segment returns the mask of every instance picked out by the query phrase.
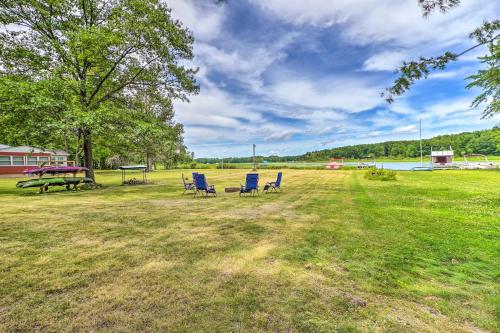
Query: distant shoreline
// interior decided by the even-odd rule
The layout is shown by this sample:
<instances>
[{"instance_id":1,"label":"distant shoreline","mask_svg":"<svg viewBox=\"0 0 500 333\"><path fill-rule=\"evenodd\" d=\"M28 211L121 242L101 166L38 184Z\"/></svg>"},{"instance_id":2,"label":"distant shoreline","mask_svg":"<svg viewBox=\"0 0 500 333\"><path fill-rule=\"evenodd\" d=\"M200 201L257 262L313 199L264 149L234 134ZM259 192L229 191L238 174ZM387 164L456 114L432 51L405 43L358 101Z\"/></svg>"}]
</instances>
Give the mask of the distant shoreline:
<instances>
[{"instance_id":1,"label":"distant shoreline","mask_svg":"<svg viewBox=\"0 0 500 333\"><path fill-rule=\"evenodd\" d=\"M421 157L409 158L400 158L379 157L377 158L368 158L360 159L344 158L343 161L351 163L358 162L362 162L367 163L375 161L378 162L419 162ZM265 163L261 162L258 162L259 165L269 165L292 164L317 163L328 163L330 160L316 160L318 161L310 160L299 160L297 161L291 161L269 162ZM500 156L495 155L487 156L490 161L500 161ZM463 162L464 158L460 156L456 156L454 159L455 162ZM250 164L252 163L246 162L227 162L226 164ZM424 156L424 162L429 162L429 156ZM475 158L473 159L469 158L468 161L477 161L481 159ZM203 164L220 164L220 162L214 163L203 163L197 162Z\"/></svg>"}]
</instances>

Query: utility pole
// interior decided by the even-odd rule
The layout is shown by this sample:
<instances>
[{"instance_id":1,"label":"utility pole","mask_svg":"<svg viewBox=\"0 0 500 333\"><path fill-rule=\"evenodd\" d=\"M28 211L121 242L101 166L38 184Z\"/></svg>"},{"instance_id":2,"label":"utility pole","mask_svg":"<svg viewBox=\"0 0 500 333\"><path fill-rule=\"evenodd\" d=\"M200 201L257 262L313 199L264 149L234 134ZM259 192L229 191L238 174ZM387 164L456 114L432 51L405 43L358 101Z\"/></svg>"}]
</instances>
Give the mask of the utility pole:
<instances>
[{"instance_id":1,"label":"utility pole","mask_svg":"<svg viewBox=\"0 0 500 333\"><path fill-rule=\"evenodd\" d=\"M253 144L253 171L256 171L257 169L256 161L255 152L256 146L257 145Z\"/></svg>"},{"instance_id":2,"label":"utility pole","mask_svg":"<svg viewBox=\"0 0 500 333\"><path fill-rule=\"evenodd\" d=\"M420 145L420 166L423 167L423 156L422 139L422 126L421 117L419 120L419 127Z\"/></svg>"}]
</instances>

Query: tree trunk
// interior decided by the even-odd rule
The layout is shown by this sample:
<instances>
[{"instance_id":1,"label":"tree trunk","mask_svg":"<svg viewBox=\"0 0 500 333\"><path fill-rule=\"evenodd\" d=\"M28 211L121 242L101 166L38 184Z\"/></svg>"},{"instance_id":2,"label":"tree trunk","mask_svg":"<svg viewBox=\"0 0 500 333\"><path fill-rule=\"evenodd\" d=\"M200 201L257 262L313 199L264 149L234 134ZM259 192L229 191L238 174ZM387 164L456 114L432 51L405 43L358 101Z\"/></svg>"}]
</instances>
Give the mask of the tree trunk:
<instances>
[{"instance_id":1,"label":"tree trunk","mask_svg":"<svg viewBox=\"0 0 500 333\"><path fill-rule=\"evenodd\" d=\"M69 152L68 142L68 138L66 130L64 133L64 148L66 152Z\"/></svg>"},{"instance_id":2,"label":"tree trunk","mask_svg":"<svg viewBox=\"0 0 500 333\"><path fill-rule=\"evenodd\" d=\"M81 166L80 161L80 157L81 143L80 145L81 139L81 131L82 130L78 129L77 134L77 139L75 157L75 166Z\"/></svg>"},{"instance_id":3,"label":"tree trunk","mask_svg":"<svg viewBox=\"0 0 500 333\"><path fill-rule=\"evenodd\" d=\"M86 173L86 177L88 177L94 180L95 181L94 171L93 164L93 149L91 136L91 132L88 130L84 130L83 133L83 137L84 159L84 167L88 168L89 169Z\"/></svg>"},{"instance_id":4,"label":"tree trunk","mask_svg":"<svg viewBox=\"0 0 500 333\"><path fill-rule=\"evenodd\" d=\"M147 171L149 172L153 171L153 161L151 153L149 152L150 151L146 152L146 157Z\"/></svg>"}]
</instances>

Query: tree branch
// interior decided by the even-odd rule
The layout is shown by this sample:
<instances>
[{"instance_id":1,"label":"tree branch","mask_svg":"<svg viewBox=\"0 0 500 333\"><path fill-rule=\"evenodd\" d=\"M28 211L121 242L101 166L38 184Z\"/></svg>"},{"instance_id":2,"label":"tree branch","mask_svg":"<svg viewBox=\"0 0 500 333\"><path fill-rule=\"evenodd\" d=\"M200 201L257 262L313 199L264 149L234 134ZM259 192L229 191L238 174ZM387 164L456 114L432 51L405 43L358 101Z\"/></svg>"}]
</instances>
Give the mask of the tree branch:
<instances>
[{"instance_id":1,"label":"tree branch","mask_svg":"<svg viewBox=\"0 0 500 333\"><path fill-rule=\"evenodd\" d=\"M90 104L92 100L97 94L101 88L104 83L109 77L124 58L134 50L135 46L131 46L125 50L120 56L113 64L109 70L105 75L99 82L96 88L89 98L87 102L88 106Z\"/></svg>"},{"instance_id":2,"label":"tree branch","mask_svg":"<svg viewBox=\"0 0 500 333\"><path fill-rule=\"evenodd\" d=\"M429 16L432 12L438 8L442 13L444 13L455 7L459 5L461 1L459 0L418 0L419 6L422 7L423 13L425 17Z\"/></svg>"},{"instance_id":3,"label":"tree branch","mask_svg":"<svg viewBox=\"0 0 500 333\"><path fill-rule=\"evenodd\" d=\"M381 97L385 98L386 102L391 103L394 101L394 96L400 96L410 89L414 82L427 77L431 69L434 70L438 69L443 70L450 61L456 61L461 56L485 44L491 43L500 38L500 34L498 34L489 39L481 42L457 54L448 52L441 56L428 58L421 57L418 61L405 62L397 71L402 74L395 80L394 85L382 92Z\"/></svg>"},{"instance_id":4,"label":"tree branch","mask_svg":"<svg viewBox=\"0 0 500 333\"><path fill-rule=\"evenodd\" d=\"M94 103L98 105L108 99L114 94L119 91L123 89L127 86L134 83L135 79L154 61L158 58L153 58L153 59L149 61L135 74L134 75L131 79L120 85L116 88L112 90L105 95L96 101L98 102Z\"/></svg>"},{"instance_id":5,"label":"tree branch","mask_svg":"<svg viewBox=\"0 0 500 333\"><path fill-rule=\"evenodd\" d=\"M88 26L88 22L87 15L86 11L85 0L81 0L81 4L82 8L83 16L85 22L85 26Z\"/></svg>"}]
</instances>

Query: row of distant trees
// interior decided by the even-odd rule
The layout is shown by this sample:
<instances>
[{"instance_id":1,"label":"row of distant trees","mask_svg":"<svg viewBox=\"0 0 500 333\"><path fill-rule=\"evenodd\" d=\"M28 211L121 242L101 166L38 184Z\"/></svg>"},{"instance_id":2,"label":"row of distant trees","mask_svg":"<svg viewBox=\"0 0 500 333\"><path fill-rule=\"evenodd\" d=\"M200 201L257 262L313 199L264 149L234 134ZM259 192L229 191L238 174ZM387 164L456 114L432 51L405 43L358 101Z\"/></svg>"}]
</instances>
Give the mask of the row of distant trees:
<instances>
[{"instance_id":1,"label":"row of distant trees","mask_svg":"<svg viewBox=\"0 0 500 333\"><path fill-rule=\"evenodd\" d=\"M234 163L253 163L253 157L230 157L228 158L224 158L223 160L218 158L195 158L196 162L201 163L206 163L210 164L221 163L221 162L229 164ZM256 156L256 160L258 163L267 162L277 162L296 161L300 160L301 156L279 156L274 155L270 156Z\"/></svg>"},{"instance_id":2,"label":"row of distant trees","mask_svg":"<svg viewBox=\"0 0 500 333\"><path fill-rule=\"evenodd\" d=\"M433 138L422 140L424 155L429 155L432 146L434 150L447 149L451 146L457 156L461 156L464 154L476 153L488 155L500 155L500 129L489 130L437 136ZM370 156L375 157L402 158L410 158L420 156L420 148L418 139L409 141L392 141L380 143L349 146L305 153L301 158L310 161L327 159L331 157L354 158L361 158Z\"/></svg>"},{"instance_id":3,"label":"row of distant trees","mask_svg":"<svg viewBox=\"0 0 500 333\"><path fill-rule=\"evenodd\" d=\"M296 156L270 156L266 157L258 155L257 159L260 163L264 161L273 162L298 161L324 161L334 157L359 159L368 157L381 158L411 158L420 156L420 146L418 140L410 140L406 141L391 141L379 143L354 145L309 152L305 154ZM429 155L432 146L434 150L447 149L451 146L457 156L474 153L500 156L500 128L493 128L495 129L479 131L437 136L433 138L422 140L424 155ZM251 157L225 158L224 163L251 163L254 159ZM201 163L217 163L221 160L214 158L200 158L196 160Z\"/></svg>"}]
</instances>

